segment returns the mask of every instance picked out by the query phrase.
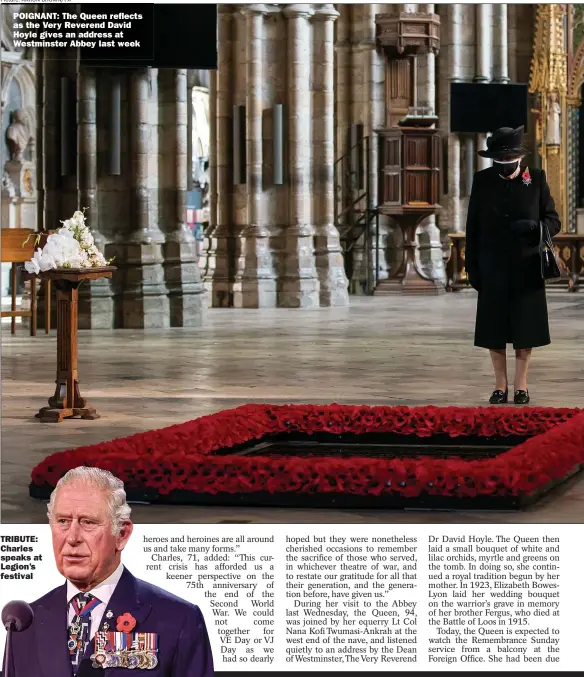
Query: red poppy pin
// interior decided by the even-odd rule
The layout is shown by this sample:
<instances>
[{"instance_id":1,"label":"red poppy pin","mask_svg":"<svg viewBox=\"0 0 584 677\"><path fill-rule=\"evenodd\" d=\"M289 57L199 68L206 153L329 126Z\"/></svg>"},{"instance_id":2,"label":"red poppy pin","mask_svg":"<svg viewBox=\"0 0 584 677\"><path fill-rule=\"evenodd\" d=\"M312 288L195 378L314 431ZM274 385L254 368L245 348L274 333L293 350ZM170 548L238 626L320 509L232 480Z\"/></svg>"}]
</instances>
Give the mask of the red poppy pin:
<instances>
[{"instance_id":1,"label":"red poppy pin","mask_svg":"<svg viewBox=\"0 0 584 677\"><path fill-rule=\"evenodd\" d=\"M131 614L127 612L117 617L117 623L116 630L119 632L129 633L133 631L136 625L136 620Z\"/></svg>"},{"instance_id":2,"label":"red poppy pin","mask_svg":"<svg viewBox=\"0 0 584 677\"><path fill-rule=\"evenodd\" d=\"M524 185L530 185L532 181L528 166L527 166L522 174L522 178Z\"/></svg>"}]
</instances>

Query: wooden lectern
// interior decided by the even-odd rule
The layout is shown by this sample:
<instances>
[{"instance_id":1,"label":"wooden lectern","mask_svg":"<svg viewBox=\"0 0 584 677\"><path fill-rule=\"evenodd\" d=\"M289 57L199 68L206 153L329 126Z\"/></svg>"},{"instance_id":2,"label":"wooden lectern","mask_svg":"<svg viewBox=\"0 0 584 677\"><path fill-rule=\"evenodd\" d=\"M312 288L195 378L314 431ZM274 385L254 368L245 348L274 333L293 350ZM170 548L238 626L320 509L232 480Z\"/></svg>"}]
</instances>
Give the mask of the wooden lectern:
<instances>
[{"instance_id":1,"label":"wooden lectern","mask_svg":"<svg viewBox=\"0 0 584 677\"><path fill-rule=\"evenodd\" d=\"M403 256L401 264L389 279L381 282L376 289L376 294L400 293L411 294L442 294L445 290L442 282L427 276L418 265L416 257L417 246L416 235L417 228L423 220L439 211L440 152L441 148L439 131L435 128L405 127L378 130L379 146L379 213L391 216L400 228L403 236Z\"/></svg>"},{"instance_id":2,"label":"wooden lectern","mask_svg":"<svg viewBox=\"0 0 584 677\"><path fill-rule=\"evenodd\" d=\"M78 288L83 281L104 278L111 278L115 267L77 269L67 268L50 270L36 275L24 274L26 280L37 278L54 282L56 289L57 331L57 355L56 386L54 395L48 400L49 406L41 408L36 417L43 422L60 422L67 418L78 417L91 420L100 418L95 409L81 396L78 378Z\"/></svg>"}]
</instances>

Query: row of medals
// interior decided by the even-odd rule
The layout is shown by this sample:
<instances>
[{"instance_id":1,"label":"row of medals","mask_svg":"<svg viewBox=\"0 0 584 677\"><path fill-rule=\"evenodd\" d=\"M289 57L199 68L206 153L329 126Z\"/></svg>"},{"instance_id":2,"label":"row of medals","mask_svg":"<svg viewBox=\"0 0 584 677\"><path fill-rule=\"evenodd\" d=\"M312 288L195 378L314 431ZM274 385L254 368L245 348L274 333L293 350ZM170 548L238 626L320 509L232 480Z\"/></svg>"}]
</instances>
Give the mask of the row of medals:
<instances>
[{"instance_id":1,"label":"row of medals","mask_svg":"<svg viewBox=\"0 0 584 677\"><path fill-rule=\"evenodd\" d=\"M119 650L113 652L107 651L103 647L99 647L97 651L91 655L92 667L105 669L112 668L143 669L151 670L157 667L158 663L158 659L155 651L136 649L132 648ZM104 631L108 628L108 624L104 624Z\"/></svg>"},{"instance_id":2,"label":"row of medals","mask_svg":"<svg viewBox=\"0 0 584 677\"><path fill-rule=\"evenodd\" d=\"M101 649L91 655L92 667L105 669L112 668L146 669L153 670L158 664L157 654L151 651L130 649L120 650L112 653Z\"/></svg>"}]
</instances>

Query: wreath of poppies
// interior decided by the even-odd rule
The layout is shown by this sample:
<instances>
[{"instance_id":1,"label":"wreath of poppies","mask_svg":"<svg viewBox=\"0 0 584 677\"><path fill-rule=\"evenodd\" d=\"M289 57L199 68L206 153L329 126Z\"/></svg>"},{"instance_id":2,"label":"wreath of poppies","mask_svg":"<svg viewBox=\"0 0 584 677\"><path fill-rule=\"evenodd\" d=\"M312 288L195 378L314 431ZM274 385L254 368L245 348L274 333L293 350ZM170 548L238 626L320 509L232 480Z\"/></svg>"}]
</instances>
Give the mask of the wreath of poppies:
<instances>
[{"instance_id":1,"label":"wreath of poppies","mask_svg":"<svg viewBox=\"0 0 584 677\"><path fill-rule=\"evenodd\" d=\"M482 408L357 406L345 405L261 405L252 404L202 417L186 423L107 442L52 454L32 471L31 495L37 496L51 489L68 470L81 465L96 466L110 471L124 482L128 492L142 491L162 498L176 492L190 492L196 494L301 494L334 493L348 495L417 497L422 496L474 497L481 496L525 496L566 477L584 464L584 414L576 409L486 407ZM494 457L472 460L457 457L441 458L434 457L372 458L363 456L337 457L260 456L231 453L244 445L288 433L295 435L389 433L419 438L436 436L494 438L522 436L526 441Z\"/></svg>"}]
</instances>

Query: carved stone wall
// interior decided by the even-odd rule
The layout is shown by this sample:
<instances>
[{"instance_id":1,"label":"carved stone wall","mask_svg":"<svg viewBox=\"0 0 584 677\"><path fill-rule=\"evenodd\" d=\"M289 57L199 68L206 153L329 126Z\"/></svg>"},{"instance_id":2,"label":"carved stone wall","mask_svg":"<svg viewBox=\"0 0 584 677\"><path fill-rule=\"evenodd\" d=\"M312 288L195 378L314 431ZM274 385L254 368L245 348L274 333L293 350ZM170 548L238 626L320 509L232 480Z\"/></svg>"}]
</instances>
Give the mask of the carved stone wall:
<instances>
[{"instance_id":1,"label":"carved stone wall","mask_svg":"<svg viewBox=\"0 0 584 677\"><path fill-rule=\"evenodd\" d=\"M186 196L188 177L187 72L179 70L136 69L113 72L78 67L76 61L46 52L39 67L42 74L42 134L45 153L38 168L43 178L44 203L43 224L46 229L53 229L77 208L86 208L88 221L98 245L118 268L111 283L105 279L85 286L80 291L80 328L157 328L201 325L204 305L204 289L198 268L195 242L186 225ZM66 176L60 176L60 86L62 77L67 77L72 85L77 107L70 140L76 147L76 161ZM115 81L119 82L121 97L120 174L110 174L108 160L112 129L110 104Z\"/></svg>"}]
</instances>

